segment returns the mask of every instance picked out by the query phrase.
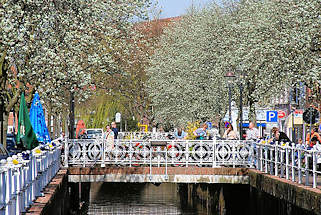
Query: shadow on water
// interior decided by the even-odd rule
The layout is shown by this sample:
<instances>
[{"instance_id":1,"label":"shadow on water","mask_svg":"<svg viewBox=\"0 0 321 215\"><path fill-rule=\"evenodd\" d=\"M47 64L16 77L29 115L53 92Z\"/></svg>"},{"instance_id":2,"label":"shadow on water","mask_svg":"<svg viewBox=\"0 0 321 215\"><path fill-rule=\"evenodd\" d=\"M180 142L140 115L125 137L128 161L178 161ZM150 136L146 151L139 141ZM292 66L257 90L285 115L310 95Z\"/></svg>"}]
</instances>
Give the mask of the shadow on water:
<instances>
[{"instance_id":1,"label":"shadow on water","mask_svg":"<svg viewBox=\"0 0 321 215\"><path fill-rule=\"evenodd\" d=\"M310 215L311 213L265 193L257 190L247 185L219 184L182 184L164 183L157 186L150 183L82 183L81 185L77 184L72 184L77 192L71 192L71 197L74 197L75 202L80 202L81 210L75 209L72 214L104 215L111 214L186 214L205 215L209 214L220 215L291 215ZM75 204L76 208L80 206Z\"/></svg>"}]
</instances>

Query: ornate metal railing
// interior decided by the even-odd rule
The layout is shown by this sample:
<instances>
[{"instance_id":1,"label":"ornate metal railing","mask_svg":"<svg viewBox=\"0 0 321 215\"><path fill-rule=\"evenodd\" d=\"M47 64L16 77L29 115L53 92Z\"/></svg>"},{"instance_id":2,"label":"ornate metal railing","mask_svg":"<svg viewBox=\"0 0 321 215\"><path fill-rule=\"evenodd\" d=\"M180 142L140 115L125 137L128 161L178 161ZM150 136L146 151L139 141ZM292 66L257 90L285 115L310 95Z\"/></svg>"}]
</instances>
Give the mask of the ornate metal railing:
<instances>
[{"instance_id":1,"label":"ornate metal railing","mask_svg":"<svg viewBox=\"0 0 321 215\"><path fill-rule=\"evenodd\" d=\"M95 165L99 165L140 166L144 165L155 166L188 166L192 165L216 167L221 165L242 166L246 166L249 164L252 141L205 140L186 140L182 141L176 140L116 140L112 143L102 139L96 139L92 140L66 140L65 147L65 166L72 165L88 166Z\"/></svg>"},{"instance_id":2,"label":"ornate metal railing","mask_svg":"<svg viewBox=\"0 0 321 215\"><path fill-rule=\"evenodd\" d=\"M60 168L61 146L59 141L52 141L52 143L40 146L30 151L23 152L8 158L5 160L1 160L0 169L0 215L4 215L21 214L32 204L36 197L41 196L43 190Z\"/></svg>"},{"instance_id":3,"label":"ornate metal railing","mask_svg":"<svg viewBox=\"0 0 321 215\"><path fill-rule=\"evenodd\" d=\"M319 144L312 148L307 147L299 144L295 145L282 143L268 144L263 139L259 144L253 145L253 151L255 155L255 159L253 163L257 169L263 172L283 178L296 182L300 184L311 185L316 188L318 184L318 177L321 173L320 169L321 159L321 152Z\"/></svg>"},{"instance_id":4,"label":"ornate metal railing","mask_svg":"<svg viewBox=\"0 0 321 215\"><path fill-rule=\"evenodd\" d=\"M156 139L167 139L171 134L173 137L174 133L170 132L155 132L157 133L151 132L119 132L118 135L118 139L127 140L133 139L138 140Z\"/></svg>"},{"instance_id":5,"label":"ornate metal railing","mask_svg":"<svg viewBox=\"0 0 321 215\"><path fill-rule=\"evenodd\" d=\"M263 172L300 183L305 182L305 185L311 185L317 188L318 177L321 173L318 169L318 166L321 161L321 150L317 148L308 149L300 145L295 145L280 143L271 144L264 140L258 142L254 141L226 140L170 140L166 139L160 140L132 140L116 140L112 143L102 139L90 140L66 140L65 145L64 166L89 166L100 165L103 167L107 165L128 166L149 166L151 171L152 167L166 167L165 175L167 172L167 167L171 166L175 166L179 167L183 166L216 167L222 166L255 168Z\"/></svg>"}]
</instances>

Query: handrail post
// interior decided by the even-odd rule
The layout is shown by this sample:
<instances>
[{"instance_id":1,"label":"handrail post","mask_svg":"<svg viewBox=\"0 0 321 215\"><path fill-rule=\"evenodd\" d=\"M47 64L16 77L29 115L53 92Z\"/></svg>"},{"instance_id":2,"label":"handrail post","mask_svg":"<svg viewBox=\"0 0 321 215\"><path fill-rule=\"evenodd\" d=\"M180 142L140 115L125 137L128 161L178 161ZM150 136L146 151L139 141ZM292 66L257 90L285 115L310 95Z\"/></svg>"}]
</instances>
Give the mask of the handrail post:
<instances>
[{"instance_id":1,"label":"handrail post","mask_svg":"<svg viewBox=\"0 0 321 215\"><path fill-rule=\"evenodd\" d=\"M4 169L0 169L0 185L2 189L0 195L0 214L3 215L5 214L6 206L6 195L7 191L6 186L6 177L7 171L3 165L2 160L0 165L1 165L3 167L0 167Z\"/></svg>"},{"instance_id":2,"label":"handrail post","mask_svg":"<svg viewBox=\"0 0 321 215\"><path fill-rule=\"evenodd\" d=\"M106 140L105 142L106 138L104 137L103 136L102 143L102 148L101 146L102 154L102 161L101 166L102 168L105 167L106 154L105 150L106 144Z\"/></svg>"},{"instance_id":3,"label":"handrail post","mask_svg":"<svg viewBox=\"0 0 321 215\"><path fill-rule=\"evenodd\" d=\"M132 167L132 162L133 150L133 146L132 139L130 139L129 144L129 148L128 146L129 152L129 166Z\"/></svg>"},{"instance_id":4,"label":"handrail post","mask_svg":"<svg viewBox=\"0 0 321 215\"><path fill-rule=\"evenodd\" d=\"M302 171L301 167L302 169L301 162L301 148L299 148L298 151L298 183L301 184L302 184Z\"/></svg>"},{"instance_id":5,"label":"handrail post","mask_svg":"<svg viewBox=\"0 0 321 215\"><path fill-rule=\"evenodd\" d=\"M274 159L273 161L273 154L274 156L273 150L270 146L269 148L270 156L270 161L269 159L270 163L270 175L273 175L274 168L273 163Z\"/></svg>"},{"instance_id":6,"label":"handrail post","mask_svg":"<svg viewBox=\"0 0 321 215\"><path fill-rule=\"evenodd\" d=\"M258 164L259 162L258 168L262 173L263 171L263 165L264 167L263 160L263 146L261 144L257 144L259 154L258 152Z\"/></svg>"},{"instance_id":7,"label":"handrail post","mask_svg":"<svg viewBox=\"0 0 321 215\"><path fill-rule=\"evenodd\" d=\"M286 157L286 179L289 180L289 153L288 146L286 146L286 151L285 149Z\"/></svg>"},{"instance_id":8,"label":"handrail post","mask_svg":"<svg viewBox=\"0 0 321 215\"><path fill-rule=\"evenodd\" d=\"M284 170L283 166L284 158L284 150L280 147L282 147L282 142L279 146L280 150L280 177L283 178L284 176Z\"/></svg>"},{"instance_id":9,"label":"handrail post","mask_svg":"<svg viewBox=\"0 0 321 215\"><path fill-rule=\"evenodd\" d=\"M189 142L187 139L185 146L185 157L186 167L188 167L189 153Z\"/></svg>"},{"instance_id":10,"label":"handrail post","mask_svg":"<svg viewBox=\"0 0 321 215\"><path fill-rule=\"evenodd\" d=\"M309 184L309 161L308 156L305 156L305 163L306 161L305 170L305 185L308 186Z\"/></svg>"},{"instance_id":11,"label":"handrail post","mask_svg":"<svg viewBox=\"0 0 321 215\"><path fill-rule=\"evenodd\" d=\"M69 143L68 138L65 138L64 145L64 167L67 168L68 168L68 163L69 163L68 159L69 155Z\"/></svg>"},{"instance_id":12,"label":"handrail post","mask_svg":"<svg viewBox=\"0 0 321 215\"><path fill-rule=\"evenodd\" d=\"M212 168L216 167L217 163L216 165L216 152L215 154L216 150L216 139L214 136L213 140L212 145L213 143L212 148L212 160L213 164L212 162Z\"/></svg>"},{"instance_id":13,"label":"handrail post","mask_svg":"<svg viewBox=\"0 0 321 215\"><path fill-rule=\"evenodd\" d=\"M268 173L268 150L266 144L265 146L264 149L265 147L264 152L264 161L265 167L264 170L265 168L265 173Z\"/></svg>"},{"instance_id":14,"label":"handrail post","mask_svg":"<svg viewBox=\"0 0 321 215\"><path fill-rule=\"evenodd\" d=\"M292 162L291 169L291 174L292 178L291 176L293 183L295 180L295 148L292 144L291 149L291 164Z\"/></svg>"},{"instance_id":15,"label":"handrail post","mask_svg":"<svg viewBox=\"0 0 321 215\"><path fill-rule=\"evenodd\" d=\"M275 165L275 176L278 176L278 146L276 141L275 146L275 157L274 161Z\"/></svg>"},{"instance_id":16,"label":"handrail post","mask_svg":"<svg viewBox=\"0 0 321 215\"><path fill-rule=\"evenodd\" d=\"M168 162L167 157L168 159L167 145L164 147L165 153L165 180L168 180L168 166L167 168L168 164L167 160Z\"/></svg>"},{"instance_id":17,"label":"handrail post","mask_svg":"<svg viewBox=\"0 0 321 215\"><path fill-rule=\"evenodd\" d=\"M313 157L313 188L316 188L317 186L317 171L316 173L317 169L317 165L316 152L314 149L312 153Z\"/></svg>"},{"instance_id":18,"label":"handrail post","mask_svg":"<svg viewBox=\"0 0 321 215\"><path fill-rule=\"evenodd\" d=\"M151 143L149 140L149 144L150 150L149 149L150 156L149 156L150 174L149 179L151 182L152 178L152 158L153 160L152 155L152 150Z\"/></svg>"},{"instance_id":19,"label":"handrail post","mask_svg":"<svg viewBox=\"0 0 321 215\"><path fill-rule=\"evenodd\" d=\"M233 168L235 168L236 153L236 144L238 143L233 142L232 145L232 158Z\"/></svg>"}]
</instances>

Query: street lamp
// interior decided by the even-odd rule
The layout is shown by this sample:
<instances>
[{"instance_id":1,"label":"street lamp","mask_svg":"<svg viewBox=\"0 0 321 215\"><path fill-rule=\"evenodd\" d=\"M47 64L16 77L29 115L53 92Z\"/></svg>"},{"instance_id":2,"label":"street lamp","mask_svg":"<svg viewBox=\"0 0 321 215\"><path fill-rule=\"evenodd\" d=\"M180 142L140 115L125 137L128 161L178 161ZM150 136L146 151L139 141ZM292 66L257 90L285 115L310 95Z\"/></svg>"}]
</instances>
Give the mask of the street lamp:
<instances>
[{"instance_id":1,"label":"street lamp","mask_svg":"<svg viewBox=\"0 0 321 215\"><path fill-rule=\"evenodd\" d=\"M74 113L74 92L72 91L70 91L70 108L69 119L70 123L69 128L69 137L70 139L74 139L75 138L74 131L75 116Z\"/></svg>"},{"instance_id":2,"label":"street lamp","mask_svg":"<svg viewBox=\"0 0 321 215\"><path fill-rule=\"evenodd\" d=\"M245 74L244 74L243 70L237 69L236 71L239 75L238 79L239 78L238 82L239 86L240 94L240 100L239 104L240 116L239 120L240 124L240 140L244 139L243 138L243 133L242 135L243 127L243 101L242 97L243 91L243 79L245 78Z\"/></svg>"},{"instance_id":3,"label":"street lamp","mask_svg":"<svg viewBox=\"0 0 321 215\"><path fill-rule=\"evenodd\" d=\"M225 78L228 85L229 91L229 123L231 123L231 95L232 97L231 92L231 87L234 81L235 77L234 73L231 71L230 71L226 73Z\"/></svg>"},{"instance_id":4,"label":"street lamp","mask_svg":"<svg viewBox=\"0 0 321 215\"><path fill-rule=\"evenodd\" d=\"M291 105L292 119L292 142L295 143L296 139L296 135L294 125L294 116L296 107L296 103L295 101L291 101Z\"/></svg>"}]
</instances>

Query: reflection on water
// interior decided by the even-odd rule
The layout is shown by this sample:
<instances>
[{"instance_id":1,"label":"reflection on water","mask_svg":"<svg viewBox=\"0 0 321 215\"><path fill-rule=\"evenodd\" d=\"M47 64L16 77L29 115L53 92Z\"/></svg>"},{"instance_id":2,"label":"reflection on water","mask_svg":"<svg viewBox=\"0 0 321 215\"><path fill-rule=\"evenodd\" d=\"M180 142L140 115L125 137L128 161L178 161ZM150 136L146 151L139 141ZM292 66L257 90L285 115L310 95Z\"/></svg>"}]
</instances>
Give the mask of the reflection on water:
<instances>
[{"instance_id":1,"label":"reflection on water","mask_svg":"<svg viewBox=\"0 0 321 215\"><path fill-rule=\"evenodd\" d=\"M227 215L304 215L312 215L314 211L308 211L298 207L283 199L278 199L262 191L256 189L248 185L226 184L184 184L164 183L157 186L150 183L80 183L70 183L70 194L69 215L81 215L130 214L140 215L141 214L167 214L206 215L211 214L216 215L220 214Z\"/></svg>"},{"instance_id":2,"label":"reflection on water","mask_svg":"<svg viewBox=\"0 0 321 215\"><path fill-rule=\"evenodd\" d=\"M149 183L145 184L123 183L91 183L88 211L88 215L122 214L133 214L137 215L142 214L208 214L205 209L201 208L195 209L190 209L180 201L180 198L177 184L165 183L156 186Z\"/></svg>"}]
</instances>

